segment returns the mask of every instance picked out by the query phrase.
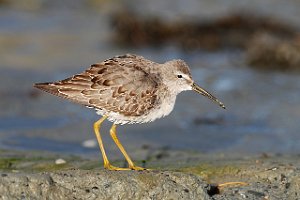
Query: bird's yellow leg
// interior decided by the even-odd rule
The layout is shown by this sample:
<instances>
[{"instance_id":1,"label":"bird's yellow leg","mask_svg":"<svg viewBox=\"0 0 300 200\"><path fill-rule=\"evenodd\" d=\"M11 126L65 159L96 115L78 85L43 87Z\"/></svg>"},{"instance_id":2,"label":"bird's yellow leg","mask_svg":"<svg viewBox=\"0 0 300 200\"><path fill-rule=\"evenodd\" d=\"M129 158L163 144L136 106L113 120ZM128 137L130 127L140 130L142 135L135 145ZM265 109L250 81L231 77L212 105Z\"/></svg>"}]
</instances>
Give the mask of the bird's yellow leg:
<instances>
[{"instance_id":1,"label":"bird's yellow leg","mask_svg":"<svg viewBox=\"0 0 300 200\"><path fill-rule=\"evenodd\" d=\"M117 136L116 131L116 126L117 125L113 124L110 130L110 134L115 143L118 147L124 156L126 160L128 163L129 169L136 170L146 170L146 169L141 167L135 166L133 162L129 156L120 142Z\"/></svg>"},{"instance_id":2,"label":"bird's yellow leg","mask_svg":"<svg viewBox=\"0 0 300 200\"><path fill-rule=\"evenodd\" d=\"M108 116L103 116L103 117L94 123L94 131L100 148L103 158L104 164L104 168L111 170L130 170L127 168L122 168L116 167L111 165L107 157L104 147L103 143L99 129L100 129L101 125L103 122L107 117Z\"/></svg>"}]
</instances>

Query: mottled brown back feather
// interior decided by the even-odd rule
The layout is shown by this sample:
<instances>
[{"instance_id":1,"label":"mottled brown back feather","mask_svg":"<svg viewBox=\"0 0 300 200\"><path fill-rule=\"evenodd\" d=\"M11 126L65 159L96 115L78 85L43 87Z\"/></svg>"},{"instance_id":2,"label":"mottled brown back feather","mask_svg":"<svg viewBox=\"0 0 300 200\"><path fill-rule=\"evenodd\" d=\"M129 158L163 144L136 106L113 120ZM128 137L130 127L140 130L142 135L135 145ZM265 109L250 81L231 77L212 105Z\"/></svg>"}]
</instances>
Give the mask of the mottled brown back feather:
<instances>
[{"instance_id":1,"label":"mottled brown back feather","mask_svg":"<svg viewBox=\"0 0 300 200\"><path fill-rule=\"evenodd\" d=\"M122 56L117 56L99 63L94 64L88 69L81 73L61 81L50 83L44 83L36 84L35 87L50 93L87 106L103 110L107 112L114 112L122 114L126 116L139 116L146 113L158 103L157 92L158 84L156 75L152 74L148 70L150 65L155 64L151 61L143 58L144 57L127 54Z\"/></svg>"}]
</instances>

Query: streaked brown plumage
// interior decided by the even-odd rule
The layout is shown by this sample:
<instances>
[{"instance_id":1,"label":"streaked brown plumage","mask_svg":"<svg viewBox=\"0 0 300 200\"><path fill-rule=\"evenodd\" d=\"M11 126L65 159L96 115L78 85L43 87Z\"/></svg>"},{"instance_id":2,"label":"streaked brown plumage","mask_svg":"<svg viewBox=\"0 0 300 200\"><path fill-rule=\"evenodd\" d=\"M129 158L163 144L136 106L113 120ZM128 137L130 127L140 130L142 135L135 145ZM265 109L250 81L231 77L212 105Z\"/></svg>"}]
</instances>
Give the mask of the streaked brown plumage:
<instances>
[{"instance_id":1,"label":"streaked brown plumage","mask_svg":"<svg viewBox=\"0 0 300 200\"><path fill-rule=\"evenodd\" d=\"M135 116L139 116L143 114L152 107L154 103L157 99L157 95L156 95L158 83L155 79L155 76L146 71L146 66L152 63L150 62L141 62L141 66L137 66L134 62L135 56L130 56L126 57L116 57L105 61L101 63L94 64L88 69L82 73L58 82L37 84L36 87L43 90L58 96L63 97L84 105L98 109L103 109L109 111L118 112L126 116L134 115Z\"/></svg>"},{"instance_id":2,"label":"streaked brown plumage","mask_svg":"<svg viewBox=\"0 0 300 200\"><path fill-rule=\"evenodd\" d=\"M119 170L124 169L114 167L110 165L105 153L101 138L97 131L105 118L114 123L111 132L113 138L129 163L129 168L138 170L143 169L135 166L116 137L115 124L138 123L142 123L149 122L169 114L172 110L174 106L177 94L186 90L193 90L205 96L218 103L221 107L225 108L224 105L208 92L196 85L192 79L189 68L183 60L174 60L161 64L150 61L141 56L126 54L127 55L117 56L99 63L91 65L91 67L83 72L61 81L48 83L41 83L35 84L35 87L58 96L89 107L95 108L98 114L103 115L102 119L95 123L94 129L103 155L104 163L105 168Z\"/></svg>"}]
</instances>

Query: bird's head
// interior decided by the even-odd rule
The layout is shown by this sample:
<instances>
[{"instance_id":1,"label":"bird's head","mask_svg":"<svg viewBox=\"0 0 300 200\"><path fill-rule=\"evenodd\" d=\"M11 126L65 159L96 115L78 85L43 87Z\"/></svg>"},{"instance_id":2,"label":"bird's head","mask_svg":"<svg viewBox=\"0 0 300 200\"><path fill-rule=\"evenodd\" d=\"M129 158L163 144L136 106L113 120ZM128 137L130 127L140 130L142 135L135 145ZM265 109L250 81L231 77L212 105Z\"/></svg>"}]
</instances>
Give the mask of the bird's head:
<instances>
[{"instance_id":1,"label":"bird's head","mask_svg":"<svg viewBox=\"0 0 300 200\"><path fill-rule=\"evenodd\" d=\"M164 71L163 76L163 80L164 82L173 93L177 94L183 91L190 90L192 90L206 97L219 104L221 107L225 109L225 107L223 103L219 101L219 100L207 91L196 84L192 78L189 67L188 66L183 60L172 60L165 63Z\"/></svg>"}]
</instances>

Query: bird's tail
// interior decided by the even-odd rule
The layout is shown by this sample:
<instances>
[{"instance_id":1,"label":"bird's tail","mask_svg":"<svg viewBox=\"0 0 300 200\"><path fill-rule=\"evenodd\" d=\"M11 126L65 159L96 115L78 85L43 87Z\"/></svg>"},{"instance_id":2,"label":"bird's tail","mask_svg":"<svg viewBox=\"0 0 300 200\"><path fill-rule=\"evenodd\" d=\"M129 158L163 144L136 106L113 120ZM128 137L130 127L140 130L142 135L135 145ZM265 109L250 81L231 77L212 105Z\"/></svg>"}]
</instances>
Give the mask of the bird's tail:
<instances>
[{"instance_id":1,"label":"bird's tail","mask_svg":"<svg viewBox=\"0 0 300 200\"><path fill-rule=\"evenodd\" d=\"M47 83L36 83L35 82L34 87L39 89L41 90L57 96L61 96L63 95L59 92L58 88L59 89L56 85L50 82L45 82Z\"/></svg>"}]
</instances>

